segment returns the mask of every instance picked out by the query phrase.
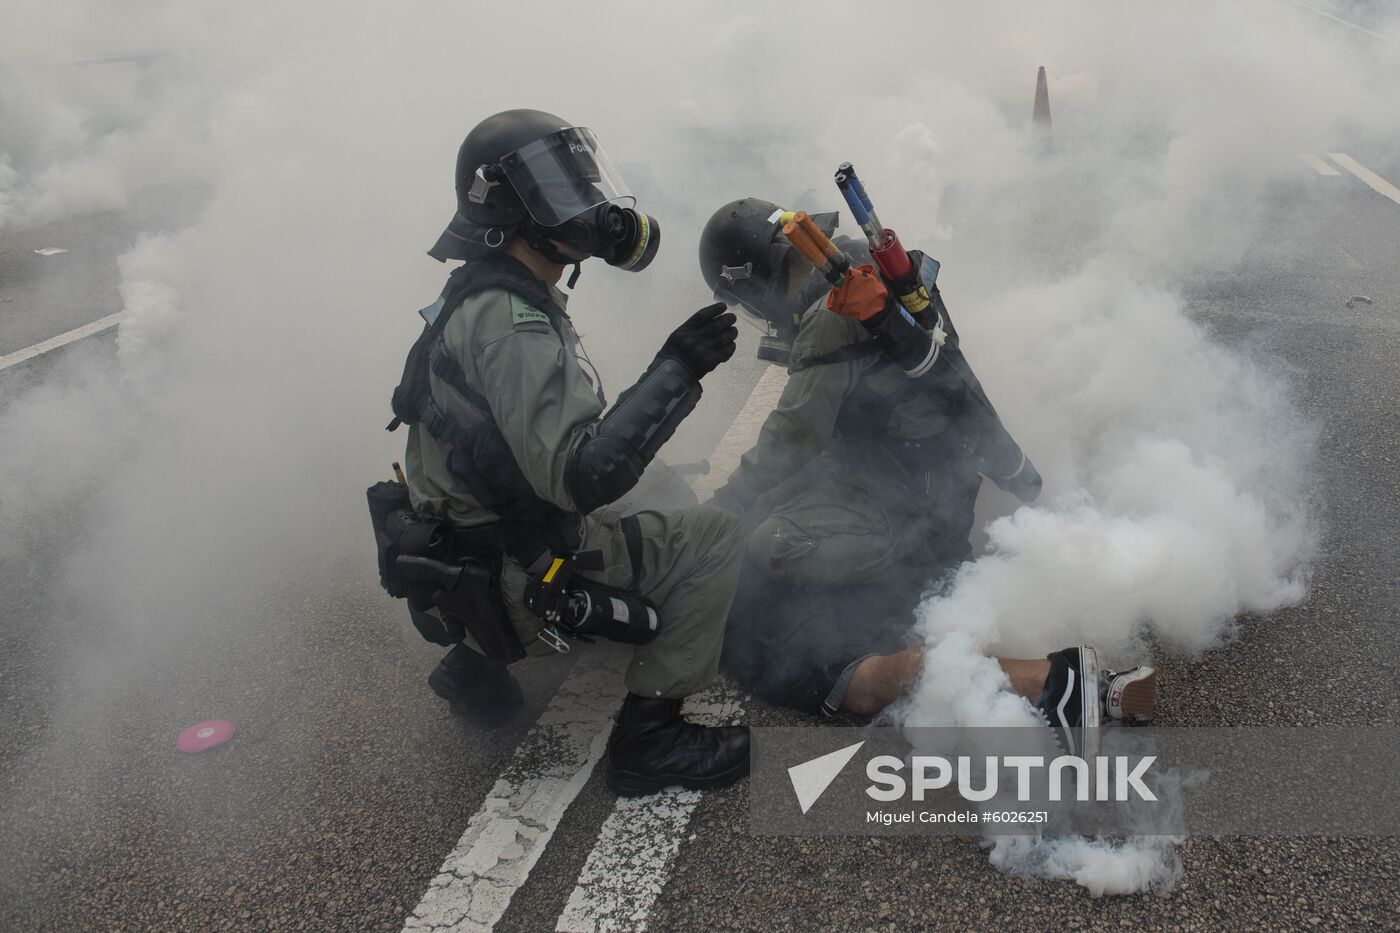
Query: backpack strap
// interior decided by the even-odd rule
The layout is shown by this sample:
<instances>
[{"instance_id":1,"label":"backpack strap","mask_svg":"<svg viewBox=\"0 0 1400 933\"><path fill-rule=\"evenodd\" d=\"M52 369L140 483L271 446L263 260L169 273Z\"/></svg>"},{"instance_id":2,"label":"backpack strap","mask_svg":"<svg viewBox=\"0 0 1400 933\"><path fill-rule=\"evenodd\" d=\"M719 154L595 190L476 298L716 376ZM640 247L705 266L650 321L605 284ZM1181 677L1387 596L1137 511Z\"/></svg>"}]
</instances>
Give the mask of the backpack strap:
<instances>
[{"instance_id":1,"label":"backpack strap","mask_svg":"<svg viewBox=\"0 0 1400 933\"><path fill-rule=\"evenodd\" d=\"M439 376L489 418L489 409L480 393L471 388L461 367L446 350L443 334L452 316L468 297L497 287L521 297L540 310L556 333L562 334L562 322L567 316L544 283L512 256L493 255L465 263L452 272L436 303L440 307L409 351L399 385L394 390L391 402L394 417L386 428L392 432L404 423L423 423L430 433L452 443L456 442L444 432L450 431L440 408L432 401L428 376L430 372Z\"/></svg>"}]
</instances>

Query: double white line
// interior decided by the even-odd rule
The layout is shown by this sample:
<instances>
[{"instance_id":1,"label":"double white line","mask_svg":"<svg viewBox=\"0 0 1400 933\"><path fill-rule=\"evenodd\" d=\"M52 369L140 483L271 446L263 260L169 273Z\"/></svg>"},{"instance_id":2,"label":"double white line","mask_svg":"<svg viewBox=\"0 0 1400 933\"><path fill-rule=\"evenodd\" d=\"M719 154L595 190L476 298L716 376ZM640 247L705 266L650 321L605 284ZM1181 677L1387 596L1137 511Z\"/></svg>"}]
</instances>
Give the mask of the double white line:
<instances>
[{"instance_id":1,"label":"double white line","mask_svg":"<svg viewBox=\"0 0 1400 933\"><path fill-rule=\"evenodd\" d=\"M1332 161L1346 170L1380 194L1400 205L1400 189L1347 154L1334 152L1326 154ZM1299 153L1298 158L1301 162L1322 176L1341 176L1340 172L1319 156L1309 153Z\"/></svg>"},{"instance_id":2,"label":"double white line","mask_svg":"<svg viewBox=\"0 0 1400 933\"><path fill-rule=\"evenodd\" d=\"M631 652L601 645L584 653L548 708L522 741L504 775L498 780L403 928L407 931L486 933L501 919L603 753L623 694L622 674ZM645 930L702 793L674 788L648 797L617 800L584 864L555 928L560 933ZM773 408L786 380L786 371L773 365L767 368L710 458L711 472L695 479L696 492L703 500L724 480L755 441L767 412ZM735 723L742 714L742 696L730 685L722 681L686 701L685 715L695 722L712 725Z\"/></svg>"}]
</instances>

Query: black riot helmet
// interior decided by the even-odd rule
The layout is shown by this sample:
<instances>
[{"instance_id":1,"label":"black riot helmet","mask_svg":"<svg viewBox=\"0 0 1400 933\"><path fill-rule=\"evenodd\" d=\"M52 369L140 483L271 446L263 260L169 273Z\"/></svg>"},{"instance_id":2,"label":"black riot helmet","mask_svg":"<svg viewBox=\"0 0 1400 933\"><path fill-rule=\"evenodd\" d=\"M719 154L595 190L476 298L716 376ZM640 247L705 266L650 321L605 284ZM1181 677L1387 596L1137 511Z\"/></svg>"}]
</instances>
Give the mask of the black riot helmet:
<instances>
[{"instance_id":1,"label":"black riot helmet","mask_svg":"<svg viewBox=\"0 0 1400 933\"><path fill-rule=\"evenodd\" d=\"M649 265L659 248L659 226L654 218L633 209L635 199L590 129L572 126L555 115L536 110L520 109L501 112L483 120L469 133L459 149L455 174L457 212L429 254L440 261L474 258L504 247L517 234L552 261L568 263L576 259L559 251L550 240L566 243L577 254L600 257L611 265L637 272Z\"/></svg>"},{"instance_id":2,"label":"black riot helmet","mask_svg":"<svg viewBox=\"0 0 1400 933\"><path fill-rule=\"evenodd\" d=\"M793 218L791 213L771 202L756 198L745 198L725 204L714 213L704 227L699 243L699 259L702 276L718 298L737 304L773 330L777 341L766 342L760 348L761 358L779 360L796 335L802 312L830 287L818 272L781 234L782 225ZM837 213L813 214L813 219L826 235L831 236L839 222Z\"/></svg>"}]
</instances>

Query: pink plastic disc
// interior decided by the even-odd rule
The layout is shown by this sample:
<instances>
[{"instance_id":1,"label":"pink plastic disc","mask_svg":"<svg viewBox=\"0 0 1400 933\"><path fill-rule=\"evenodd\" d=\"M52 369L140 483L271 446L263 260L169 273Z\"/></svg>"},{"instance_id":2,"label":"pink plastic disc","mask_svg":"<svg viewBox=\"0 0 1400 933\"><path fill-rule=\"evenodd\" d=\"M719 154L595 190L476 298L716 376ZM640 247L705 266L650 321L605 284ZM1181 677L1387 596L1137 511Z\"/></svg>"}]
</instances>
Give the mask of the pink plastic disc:
<instances>
[{"instance_id":1,"label":"pink plastic disc","mask_svg":"<svg viewBox=\"0 0 1400 933\"><path fill-rule=\"evenodd\" d=\"M233 722L223 720L209 720L190 726L181 732L177 739L176 746L179 751L187 753L198 753L223 743L233 736L235 729Z\"/></svg>"}]
</instances>

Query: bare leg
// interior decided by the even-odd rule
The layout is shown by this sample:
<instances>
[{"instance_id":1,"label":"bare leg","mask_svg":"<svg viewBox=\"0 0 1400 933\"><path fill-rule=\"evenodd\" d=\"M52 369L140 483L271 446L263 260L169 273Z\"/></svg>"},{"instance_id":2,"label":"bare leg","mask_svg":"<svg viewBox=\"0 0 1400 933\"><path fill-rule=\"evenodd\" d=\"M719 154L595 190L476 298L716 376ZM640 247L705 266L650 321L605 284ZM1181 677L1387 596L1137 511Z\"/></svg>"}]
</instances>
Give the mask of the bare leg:
<instances>
[{"instance_id":1,"label":"bare leg","mask_svg":"<svg viewBox=\"0 0 1400 933\"><path fill-rule=\"evenodd\" d=\"M1050 672L1051 664L1048 659L1019 659L997 658L998 662L1011 681L1013 691L1033 701L1039 700Z\"/></svg>"},{"instance_id":2,"label":"bare leg","mask_svg":"<svg viewBox=\"0 0 1400 933\"><path fill-rule=\"evenodd\" d=\"M873 656L862 661L854 671L842 704L842 709L861 715L873 715L903 697L922 672L924 649L920 646L913 646L891 655ZM996 658L999 664L1007 675L1015 692L1032 700L1039 698L1050 669L1050 662L1046 659L1016 659Z\"/></svg>"},{"instance_id":3,"label":"bare leg","mask_svg":"<svg viewBox=\"0 0 1400 933\"><path fill-rule=\"evenodd\" d=\"M913 646L891 655L873 656L862 661L855 669L842 702L842 709L860 715L873 715L902 697L914 683L923 670L923 647Z\"/></svg>"}]
</instances>

